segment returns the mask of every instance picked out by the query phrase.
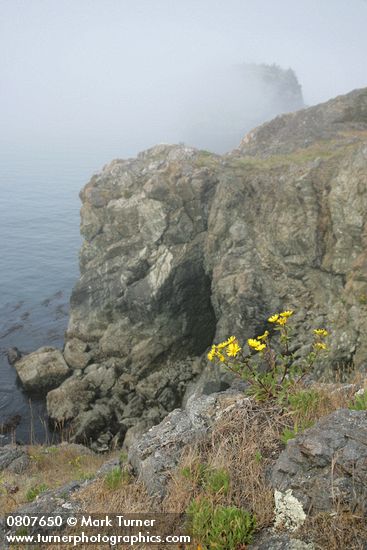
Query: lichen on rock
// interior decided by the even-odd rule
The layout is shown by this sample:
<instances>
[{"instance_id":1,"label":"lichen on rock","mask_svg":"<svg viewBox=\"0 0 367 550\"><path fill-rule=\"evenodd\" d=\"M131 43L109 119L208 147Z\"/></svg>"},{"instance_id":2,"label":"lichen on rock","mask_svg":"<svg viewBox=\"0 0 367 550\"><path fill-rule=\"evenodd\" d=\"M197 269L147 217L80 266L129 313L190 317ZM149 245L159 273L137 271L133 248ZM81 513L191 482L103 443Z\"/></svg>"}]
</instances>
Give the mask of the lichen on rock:
<instances>
[{"instance_id":1,"label":"lichen on rock","mask_svg":"<svg viewBox=\"0 0 367 550\"><path fill-rule=\"evenodd\" d=\"M295 531L302 526L306 518L306 515L302 507L302 503L293 496L291 488L284 492L275 490L274 494L275 506L275 516L274 527L277 528L281 527L291 531Z\"/></svg>"}]
</instances>

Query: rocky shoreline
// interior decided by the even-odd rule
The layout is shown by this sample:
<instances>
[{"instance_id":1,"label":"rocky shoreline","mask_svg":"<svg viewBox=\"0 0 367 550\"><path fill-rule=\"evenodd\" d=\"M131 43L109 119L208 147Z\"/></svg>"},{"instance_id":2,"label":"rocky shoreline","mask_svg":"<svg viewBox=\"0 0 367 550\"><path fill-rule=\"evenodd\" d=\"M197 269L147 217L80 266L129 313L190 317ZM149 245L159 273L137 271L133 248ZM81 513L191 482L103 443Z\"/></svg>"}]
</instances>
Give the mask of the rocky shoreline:
<instances>
[{"instance_id":1,"label":"rocky shoreline","mask_svg":"<svg viewBox=\"0 0 367 550\"><path fill-rule=\"evenodd\" d=\"M0 389L0 445L15 441L25 444L30 444L31 440L39 443L57 441L60 437L51 428L48 423L45 395L40 388L36 387L30 392L23 387L14 367L16 360L42 345L49 345L62 347L68 317L67 288L56 292L42 300L31 303L22 302L6 304L2 309L2 313L0 325L0 375L2 382Z\"/></svg>"},{"instance_id":2,"label":"rocky shoreline","mask_svg":"<svg viewBox=\"0 0 367 550\"><path fill-rule=\"evenodd\" d=\"M364 366L366 354L366 278L367 145L366 90L358 90L320 105L279 117L249 133L234 152L221 156L183 146L160 145L144 152L135 159L113 161L90 180L81 193L81 230L84 240L80 254L80 279L74 287L64 351L40 350L15 363L22 383L47 390L47 407L50 418L57 424L71 423L75 441L102 447L123 443L124 438L147 430L187 399L197 381L205 394L229 386L231 379L207 367L206 350L214 342L234 334L244 341L265 328L262 320L278 308L294 308L298 356L307 352L307 335L313 323L329 327L333 335L327 364L332 370L340 365Z\"/></svg>"},{"instance_id":3,"label":"rocky shoreline","mask_svg":"<svg viewBox=\"0 0 367 550\"><path fill-rule=\"evenodd\" d=\"M361 549L367 540L365 525L367 438L366 386L367 320L367 89L362 89L309 109L281 116L249 133L234 152L220 156L186 147L161 145L140 154L136 159L112 161L82 189L80 277L72 293L70 315L63 351L46 346L21 358L15 349L10 358L25 389L44 392L49 416L56 426L68 427L71 441L88 446L98 457L116 448L128 450L128 466L120 459L105 466L128 472L127 494L143 484L142 508L148 502L159 512L207 502L208 496L224 510L234 503L238 510L246 506L258 522L250 549L287 549L340 548L340 542ZM244 395L245 384L207 360L209 346L235 334L241 343L265 331L268 315L285 309L294 310L292 345L286 352L298 361L310 352L309 335L315 327L326 327L331 334L328 354L300 391L301 409L289 408L273 401L263 403ZM81 509L87 510L89 486L97 493L103 482L97 473L92 478L41 494L33 505L18 510L74 508L81 492L85 496ZM4 448L0 450L0 468L17 476L29 467L28 449ZM321 386L314 381L327 371L352 369L362 372L358 384ZM357 526L348 534L333 533L335 521L342 525L349 520ZM225 483L214 495L209 481L213 471ZM330 542L318 547L322 537Z\"/></svg>"}]
</instances>

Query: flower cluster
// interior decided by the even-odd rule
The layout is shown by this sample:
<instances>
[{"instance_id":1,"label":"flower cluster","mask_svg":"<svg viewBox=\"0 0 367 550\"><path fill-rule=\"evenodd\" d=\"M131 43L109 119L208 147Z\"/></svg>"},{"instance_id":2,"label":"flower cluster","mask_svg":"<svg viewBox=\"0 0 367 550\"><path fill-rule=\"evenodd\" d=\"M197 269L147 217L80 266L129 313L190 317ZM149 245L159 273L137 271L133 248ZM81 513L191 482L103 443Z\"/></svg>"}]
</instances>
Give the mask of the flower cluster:
<instances>
[{"instance_id":1,"label":"flower cluster","mask_svg":"<svg viewBox=\"0 0 367 550\"><path fill-rule=\"evenodd\" d=\"M247 343L250 353L244 352L241 347L237 338L233 336L218 344L212 346L207 356L210 361L218 361L228 370L239 376L249 384L248 394L260 400L277 398L281 401L287 398L288 394L295 385L300 383L304 377L311 369L318 358L328 348L324 340L328 335L328 331L323 328L318 328L313 331L313 341L311 345L311 350L306 357L298 358L290 345L292 338L292 325L288 322L294 311L286 310L279 313L275 313L268 318L268 322L274 325L273 335L267 330L261 335L248 339ZM277 335L278 345L273 346L272 339Z\"/></svg>"},{"instance_id":2,"label":"flower cluster","mask_svg":"<svg viewBox=\"0 0 367 550\"><path fill-rule=\"evenodd\" d=\"M241 350L237 339L235 336L231 336L225 341L216 345L212 345L211 349L207 356L210 361L212 361L216 358L218 358L220 362L224 362L226 358L224 354L225 354L229 357L236 357Z\"/></svg>"},{"instance_id":3,"label":"flower cluster","mask_svg":"<svg viewBox=\"0 0 367 550\"><path fill-rule=\"evenodd\" d=\"M284 326L287 322L288 318L292 316L294 312L291 310L287 310L277 314L279 313L277 313L273 315L268 318L268 322L276 324L280 326Z\"/></svg>"},{"instance_id":4,"label":"flower cluster","mask_svg":"<svg viewBox=\"0 0 367 550\"><path fill-rule=\"evenodd\" d=\"M250 349L255 351L260 352L266 349L268 341L269 331L265 331L262 335L256 337L255 339L251 338L246 341ZM280 313L276 313L272 315L268 318L268 322L272 323L277 325L280 329L285 326L287 322L289 317L293 315L293 310L287 310Z\"/></svg>"},{"instance_id":5,"label":"flower cluster","mask_svg":"<svg viewBox=\"0 0 367 550\"><path fill-rule=\"evenodd\" d=\"M267 330L263 335L259 336L255 339L248 339L247 342L248 346L255 351L259 352L263 351L266 347L266 340L269 333Z\"/></svg>"},{"instance_id":6,"label":"flower cluster","mask_svg":"<svg viewBox=\"0 0 367 550\"><path fill-rule=\"evenodd\" d=\"M327 346L325 342L322 339L329 335L327 330L323 328L318 328L320 329L314 329L315 342L314 342L313 346L316 351L321 351L327 350Z\"/></svg>"},{"instance_id":7,"label":"flower cluster","mask_svg":"<svg viewBox=\"0 0 367 550\"><path fill-rule=\"evenodd\" d=\"M326 329L322 328L320 329L314 329L314 331L313 331L315 335L320 337L324 337L328 336L328 331Z\"/></svg>"}]
</instances>

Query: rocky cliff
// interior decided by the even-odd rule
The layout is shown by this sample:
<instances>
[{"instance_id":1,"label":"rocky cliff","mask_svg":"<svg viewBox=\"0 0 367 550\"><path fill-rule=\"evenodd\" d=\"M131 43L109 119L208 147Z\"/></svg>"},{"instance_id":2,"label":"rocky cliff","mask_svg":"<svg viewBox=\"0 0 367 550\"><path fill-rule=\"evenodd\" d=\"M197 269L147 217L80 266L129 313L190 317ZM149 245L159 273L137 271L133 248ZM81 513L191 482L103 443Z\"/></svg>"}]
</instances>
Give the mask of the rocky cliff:
<instances>
[{"instance_id":1,"label":"rocky cliff","mask_svg":"<svg viewBox=\"0 0 367 550\"><path fill-rule=\"evenodd\" d=\"M80 278L73 291L64 357L73 373L60 387L49 392L47 399L50 417L59 422L73 420L76 440L99 438L98 446L108 445L114 436L122 441L125 435L152 425L181 403L187 388L206 367L205 352L211 343L232 334L243 340L262 330L264 319L278 309L291 308L295 310L298 353L303 353L309 331L316 326L326 326L332 334L328 363L333 366L363 365L366 356L367 292L367 88L296 113L281 116L251 132L231 154L220 156L182 146L160 145L142 153L135 159L115 160L94 176L82 191L81 230L84 240L80 255ZM217 389L214 378L207 386L206 391Z\"/></svg>"}]
</instances>

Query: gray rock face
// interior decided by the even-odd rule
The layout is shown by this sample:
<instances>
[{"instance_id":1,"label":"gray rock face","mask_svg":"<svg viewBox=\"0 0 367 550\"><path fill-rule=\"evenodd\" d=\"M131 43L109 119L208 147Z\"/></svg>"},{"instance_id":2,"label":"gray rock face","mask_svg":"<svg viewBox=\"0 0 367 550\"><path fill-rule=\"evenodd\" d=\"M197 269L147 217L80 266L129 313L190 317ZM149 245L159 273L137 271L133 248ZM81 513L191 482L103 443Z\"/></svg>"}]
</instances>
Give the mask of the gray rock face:
<instances>
[{"instance_id":1,"label":"gray rock face","mask_svg":"<svg viewBox=\"0 0 367 550\"><path fill-rule=\"evenodd\" d=\"M80 377L72 376L65 381L59 388L51 391L47 394L47 408L52 419L56 422L62 424L74 418L81 412L87 409L94 398L94 393L88 390L88 386Z\"/></svg>"},{"instance_id":2,"label":"gray rock face","mask_svg":"<svg viewBox=\"0 0 367 550\"><path fill-rule=\"evenodd\" d=\"M82 369L86 367L89 361L90 357L88 351L88 345L81 341L77 339L72 339L67 341L63 354L65 360L69 367L76 369Z\"/></svg>"},{"instance_id":3,"label":"gray rock face","mask_svg":"<svg viewBox=\"0 0 367 550\"><path fill-rule=\"evenodd\" d=\"M314 513L321 511L332 511L335 507L353 510L367 502L367 411L358 411L341 409L323 418L313 427L294 439L290 440L274 466L272 474L272 483L277 490L283 492L291 490L293 495L302 505L305 512ZM367 513L366 509L361 512Z\"/></svg>"},{"instance_id":4,"label":"gray rock face","mask_svg":"<svg viewBox=\"0 0 367 550\"><path fill-rule=\"evenodd\" d=\"M22 355L20 351L17 347L12 347L7 350L7 358L10 365L14 365L22 356Z\"/></svg>"},{"instance_id":5,"label":"gray rock face","mask_svg":"<svg viewBox=\"0 0 367 550\"><path fill-rule=\"evenodd\" d=\"M244 407L249 400L241 393L230 391L199 397L194 395L188 400L185 410L177 409L170 413L159 425L155 426L132 444L128 454L129 462L142 480L150 494L161 498L165 495L167 483L171 478L170 471L178 464L184 445L193 444L202 440L209 435L214 424L223 413L230 408L237 407Z\"/></svg>"},{"instance_id":6,"label":"gray rock face","mask_svg":"<svg viewBox=\"0 0 367 550\"><path fill-rule=\"evenodd\" d=\"M292 538L288 533L277 533L270 529L261 531L260 535L256 537L256 541L247 548L250 550L314 550L316 546L312 543L307 543L296 538Z\"/></svg>"},{"instance_id":7,"label":"gray rock face","mask_svg":"<svg viewBox=\"0 0 367 550\"><path fill-rule=\"evenodd\" d=\"M29 456L27 452L24 448L17 446L9 445L3 446L5 447L0 447L0 472L6 469L14 473L20 473L24 471L28 466L30 462Z\"/></svg>"},{"instance_id":8,"label":"gray rock face","mask_svg":"<svg viewBox=\"0 0 367 550\"><path fill-rule=\"evenodd\" d=\"M60 385L63 380L69 376L70 370L65 362L62 353L57 349L49 347L42 347L36 351L27 355L16 361L15 368L20 379L25 389L30 391L39 392L45 392Z\"/></svg>"},{"instance_id":9,"label":"gray rock face","mask_svg":"<svg viewBox=\"0 0 367 550\"><path fill-rule=\"evenodd\" d=\"M274 155L290 153L307 147L322 140L333 140L335 145L345 143L346 137L350 144L359 140L358 132L365 131L367 122L367 110L366 89L360 89L313 107L285 115L278 116L270 122L257 127L246 135L239 146L239 151L247 155L270 157ZM348 136L343 133L347 127L350 132Z\"/></svg>"},{"instance_id":10,"label":"gray rock face","mask_svg":"<svg viewBox=\"0 0 367 550\"><path fill-rule=\"evenodd\" d=\"M306 353L312 327L325 326L331 333L328 363L332 365L350 364L363 365L366 357L367 245L367 90L360 90L315 107L280 117L249 134L235 151L222 157L183 146L158 146L142 153L135 159L113 161L89 182L81 193L83 246L80 255L81 276L72 294L65 357L89 397L76 404L71 415L77 431L81 425L80 413L97 405L110 407L110 417L99 430L116 432L120 438L139 421L158 421L180 404L186 387L206 365L205 353L210 343L234 334L242 341L264 330L263 320L279 309L295 309L295 335L299 354ZM49 412L54 419L62 416L55 406L65 393L63 385L51 394Z\"/></svg>"}]
</instances>

